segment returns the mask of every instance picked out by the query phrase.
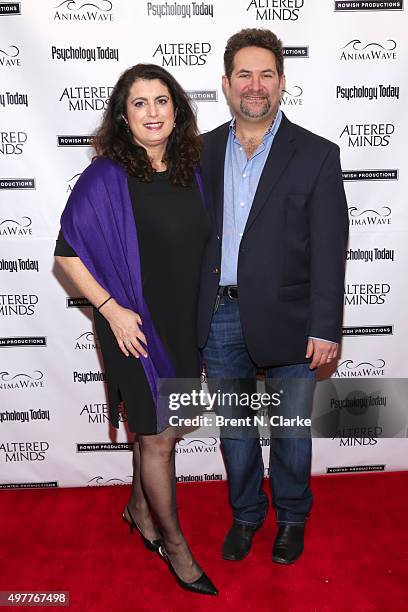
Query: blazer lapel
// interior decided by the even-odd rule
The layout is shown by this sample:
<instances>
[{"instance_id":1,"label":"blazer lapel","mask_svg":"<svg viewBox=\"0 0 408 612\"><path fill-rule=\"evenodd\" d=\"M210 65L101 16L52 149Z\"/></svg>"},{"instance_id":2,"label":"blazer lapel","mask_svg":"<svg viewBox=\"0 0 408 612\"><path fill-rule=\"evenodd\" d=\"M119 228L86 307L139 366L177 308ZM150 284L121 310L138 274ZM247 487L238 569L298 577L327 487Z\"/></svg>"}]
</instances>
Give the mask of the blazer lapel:
<instances>
[{"instance_id":1,"label":"blazer lapel","mask_svg":"<svg viewBox=\"0 0 408 612\"><path fill-rule=\"evenodd\" d=\"M276 134L259 182L245 228L244 235L256 218L259 213L262 209L275 185L289 162L296 148L296 142L292 133L291 124L284 114L281 124Z\"/></svg>"},{"instance_id":2,"label":"blazer lapel","mask_svg":"<svg viewBox=\"0 0 408 612\"><path fill-rule=\"evenodd\" d=\"M217 227L218 234L221 235L222 231L223 219L224 197L224 169L226 150L229 132L229 122L219 127L221 132L217 136L216 146L214 149L212 156L212 184L213 188L212 195L212 204Z\"/></svg>"}]
</instances>

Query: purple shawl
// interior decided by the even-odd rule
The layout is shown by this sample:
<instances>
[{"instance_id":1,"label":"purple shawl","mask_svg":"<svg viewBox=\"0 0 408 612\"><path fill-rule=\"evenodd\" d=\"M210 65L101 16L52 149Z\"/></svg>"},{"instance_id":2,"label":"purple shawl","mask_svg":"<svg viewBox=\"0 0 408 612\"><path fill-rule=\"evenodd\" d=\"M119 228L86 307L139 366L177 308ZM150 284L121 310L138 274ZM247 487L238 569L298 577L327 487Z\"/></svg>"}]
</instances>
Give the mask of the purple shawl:
<instances>
[{"instance_id":1,"label":"purple shawl","mask_svg":"<svg viewBox=\"0 0 408 612\"><path fill-rule=\"evenodd\" d=\"M125 170L115 162L107 158L98 158L85 169L78 180L69 198L61 218L61 227L64 237L93 276L120 305L140 314L143 324L143 330L148 342L148 358L140 358L156 408L157 430L161 431L168 426L169 411L166 402L158 401L159 379L175 378L174 368L155 329L142 293L142 285L138 238ZM203 192L200 173L196 170L195 174L202 198Z\"/></svg>"}]
</instances>

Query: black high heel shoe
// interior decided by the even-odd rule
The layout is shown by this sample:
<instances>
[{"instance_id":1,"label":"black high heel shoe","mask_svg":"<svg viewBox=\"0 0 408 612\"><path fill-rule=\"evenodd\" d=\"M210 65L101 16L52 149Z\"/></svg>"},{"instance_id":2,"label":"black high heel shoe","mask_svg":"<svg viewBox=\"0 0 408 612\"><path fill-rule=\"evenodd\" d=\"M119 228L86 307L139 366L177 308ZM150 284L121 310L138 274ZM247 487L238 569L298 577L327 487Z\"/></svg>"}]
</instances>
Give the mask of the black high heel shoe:
<instances>
[{"instance_id":1,"label":"black high heel shoe","mask_svg":"<svg viewBox=\"0 0 408 612\"><path fill-rule=\"evenodd\" d=\"M200 577L193 582L186 582L181 579L177 574L172 565L164 546L160 546L159 553L164 560L167 564L170 571L172 573L180 587L184 589L198 594L209 595L218 595L218 590L208 577L203 571Z\"/></svg>"},{"instance_id":2,"label":"black high heel shoe","mask_svg":"<svg viewBox=\"0 0 408 612\"><path fill-rule=\"evenodd\" d=\"M130 531L132 534L135 528L138 531L145 546L149 551L157 553L161 555L161 551L163 548L163 543L161 538L154 540L150 540L145 537L142 532L139 526L135 520L128 506L125 506L130 519L130 521L126 516L125 512L122 513L122 517L125 522L129 525Z\"/></svg>"}]
</instances>

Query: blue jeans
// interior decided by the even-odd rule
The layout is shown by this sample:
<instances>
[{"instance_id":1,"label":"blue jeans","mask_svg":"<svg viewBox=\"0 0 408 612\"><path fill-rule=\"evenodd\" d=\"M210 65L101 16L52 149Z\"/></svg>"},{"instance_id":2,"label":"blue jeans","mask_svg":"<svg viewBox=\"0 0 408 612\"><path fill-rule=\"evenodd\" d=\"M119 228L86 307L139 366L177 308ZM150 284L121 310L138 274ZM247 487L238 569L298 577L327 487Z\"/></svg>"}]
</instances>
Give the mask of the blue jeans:
<instances>
[{"instance_id":1,"label":"blue jeans","mask_svg":"<svg viewBox=\"0 0 408 612\"><path fill-rule=\"evenodd\" d=\"M272 500L275 508L278 524L303 524L310 510L313 498L309 485L312 445L310 435L303 437L287 437L277 438L271 435L270 444L270 462L269 471ZM221 445L227 472L229 487L229 497L234 519L237 523L258 526L264 521L268 508L268 499L262 487L264 475L264 468L261 448L258 435L236 436L230 431L223 431L221 435ZM249 380L255 381L257 367L250 357L243 337L240 320L238 301L223 296L213 316L209 337L203 353L210 385L212 379L225 380L225 389L230 392L233 379L241 379L245 389ZM284 416L288 417L298 415L305 418L310 417L315 383L315 373L309 370L309 363L271 367L266 370L266 379L301 379L285 388Z\"/></svg>"}]
</instances>

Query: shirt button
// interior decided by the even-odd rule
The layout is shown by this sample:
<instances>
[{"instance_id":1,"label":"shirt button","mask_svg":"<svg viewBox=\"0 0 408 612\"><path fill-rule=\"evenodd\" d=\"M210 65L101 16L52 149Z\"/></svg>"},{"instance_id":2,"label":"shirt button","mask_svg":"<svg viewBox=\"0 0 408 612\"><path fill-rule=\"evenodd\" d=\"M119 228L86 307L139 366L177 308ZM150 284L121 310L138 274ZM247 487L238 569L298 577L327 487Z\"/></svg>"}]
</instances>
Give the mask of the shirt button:
<instances>
[{"instance_id":1,"label":"shirt button","mask_svg":"<svg viewBox=\"0 0 408 612\"><path fill-rule=\"evenodd\" d=\"M243 233L240 233L239 236L242 237L243 235Z\"/></svg>"},{"instance_id":2,"label":"shirt button","mask_svg":"<svg viewBox=\"0 0 408 612\"><path fill-rule=\"evenodd\" d=\"M247 176L245 172L242 176L243 178L247 178L245 177Z\"/></svg>"},{"instance_id":3,"label":"shirt button","mask_svg":"<svg viewBox=\"0 0 408 612\"><path fill-rule=\"evenodd\" d=\"M217 236L217 240L220 240L220 236L218 234Z\"/></svg>"},{"instance_id":4,"label":"shirt button","mask_svg":"<svg viewBox=\"0 0 408 612\"><path fill-rule=\"evenodd\" d=\"M214 269L213 267L213 273L218 274L219 272L219 268L215 267Z\"/></svg>"},{"instance_id":5,"label":"shirt button","mask_svg":"<svg viewBox=\"0 0 408 612\"><path fill-rule=\"evenodd\" d=\"M241 151L244 149L241 147L238 149Z\"/></svg>"},{"instance_id":6,"label":"shirt button","mask_svg":"<svg viewBox=\"0 0 408 612\"><path fill-rule=\"evenodd\" d=\"M245 205L244 201L243 203L242 201L240 204L241 207L244 207Z\"/></svg>"}]
</instances>

